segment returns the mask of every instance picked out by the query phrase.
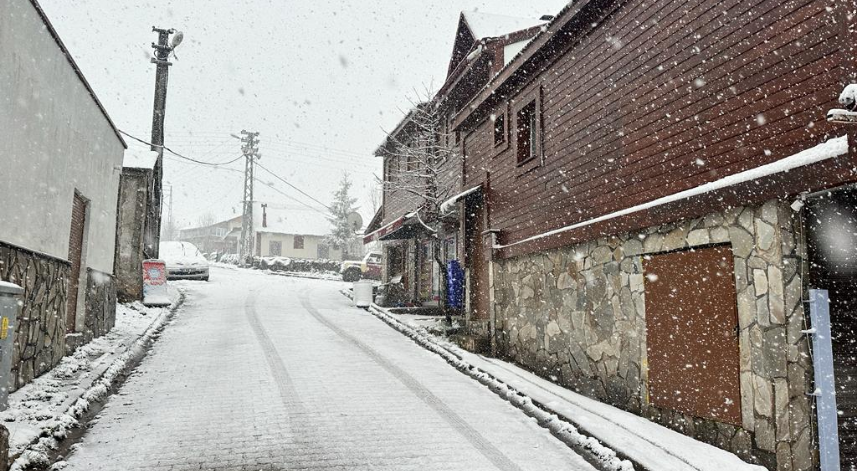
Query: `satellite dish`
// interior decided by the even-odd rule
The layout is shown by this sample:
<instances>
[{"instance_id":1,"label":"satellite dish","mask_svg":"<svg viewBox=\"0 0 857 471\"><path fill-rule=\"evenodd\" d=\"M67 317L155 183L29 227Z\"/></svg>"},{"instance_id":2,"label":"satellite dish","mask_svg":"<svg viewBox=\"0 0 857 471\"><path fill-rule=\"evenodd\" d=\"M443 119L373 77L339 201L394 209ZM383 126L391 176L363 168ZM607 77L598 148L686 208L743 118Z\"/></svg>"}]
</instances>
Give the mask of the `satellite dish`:
<instances>
[{"instance_id":1,"label":"satellite dish","mask_svg":"<svg viewBox=\"0 0 857 471\"><path fill-rule=\"evenodd\" d=\"M362 217L359 213L355 212L351 212L347 217L347 221L349 225L355 232L359 230L363 225L363 221Z\"/></svg>"},{"instance_id":2,"label":"satellite dish","mask_svg":"<svg viewBox=\"0 0 857 471\"><path fill-rule=\"evenodd\" d=\"M183 32L177 30L172 38L170 46L174 49L175 48L182 42L183 38Z\"/></svg>"}]
</instances>

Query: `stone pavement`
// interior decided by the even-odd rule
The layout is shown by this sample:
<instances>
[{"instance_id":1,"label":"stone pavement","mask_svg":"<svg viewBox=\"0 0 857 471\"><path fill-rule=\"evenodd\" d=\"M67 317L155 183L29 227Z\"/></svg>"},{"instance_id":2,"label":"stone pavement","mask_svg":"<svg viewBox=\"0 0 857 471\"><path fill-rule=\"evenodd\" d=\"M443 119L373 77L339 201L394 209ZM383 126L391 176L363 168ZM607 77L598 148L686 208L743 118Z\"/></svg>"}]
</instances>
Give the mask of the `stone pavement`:
<instances>
[{"instance_id":1,"label":"stone pavement","mask_svg":"<svg viewBox=\"0 0 857 471\"><path fill-rule=\"evenodd\" d=\"M68 460L68 470L279 470L302 469L348 470L367 469L396 470L592 470L591 466L518 410L364 311L349 306L347 299L338 294L339 282L273 277L245 271L213 269L211 283L189 286L186 303L150 354L111 400Z\"/></svg>"}]
</instances>

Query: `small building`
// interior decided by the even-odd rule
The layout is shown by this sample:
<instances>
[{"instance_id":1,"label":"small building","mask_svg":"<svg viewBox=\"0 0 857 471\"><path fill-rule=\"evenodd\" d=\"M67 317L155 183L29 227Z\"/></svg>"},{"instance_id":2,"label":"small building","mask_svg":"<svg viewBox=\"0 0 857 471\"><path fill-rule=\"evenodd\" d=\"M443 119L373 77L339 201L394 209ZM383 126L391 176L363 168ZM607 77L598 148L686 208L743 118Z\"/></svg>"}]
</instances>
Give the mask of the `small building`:
<instances>
[{"instance_id":1,"label":"small building","mask_svg":"<svg viewBox=\"0 0 857 471\"><path fill-rule=\"evenodd\" d=\"M4 176L0 181L0 280L19 284L24 288L22 315L18 319L13 360L14 388L20 387L55 366L66 353L82 343L109 330L115 322L116 290L114 279L114 254L118 192L125 142L36 0L0 1L0 142L0 167Z\"/></svg>"},{"instance_id":2,"label":"small building","mask_svg":"<svg viewBox=\"0 0 857 471\"><path fill-rule=\"evenodd\" d=\"M255 256L268 257L285 257L292 258L342 260L342 248L330 244L327 239L332 227L327 215L320 211L309 209L279 206L254 202L254 243L253 252ZM193 243L204 253L237 253L237 246L242 230L242 216L237 216L205 227L182 229L179 236L180 240Z\"/></svg>"}]
</instances>

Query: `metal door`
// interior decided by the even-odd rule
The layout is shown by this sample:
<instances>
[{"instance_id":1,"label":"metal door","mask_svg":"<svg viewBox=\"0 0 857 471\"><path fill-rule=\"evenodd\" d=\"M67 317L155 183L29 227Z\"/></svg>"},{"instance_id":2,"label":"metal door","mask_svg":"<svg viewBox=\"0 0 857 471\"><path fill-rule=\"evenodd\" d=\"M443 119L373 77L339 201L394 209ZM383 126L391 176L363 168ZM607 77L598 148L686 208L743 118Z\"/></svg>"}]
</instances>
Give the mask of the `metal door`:
<instances>
[{"instance_id":1,"label":"metal door","mask_svg":"<svg viewBox=\"0 0 857 471\"><path fill-rule=\"evenodd\" d=\"M648 386L650 401L655 406L741 426L738 325L732 252L730 247L712 247L700 249L655 255L644 261L648 367Z\"/></svg>"}]
</instances>

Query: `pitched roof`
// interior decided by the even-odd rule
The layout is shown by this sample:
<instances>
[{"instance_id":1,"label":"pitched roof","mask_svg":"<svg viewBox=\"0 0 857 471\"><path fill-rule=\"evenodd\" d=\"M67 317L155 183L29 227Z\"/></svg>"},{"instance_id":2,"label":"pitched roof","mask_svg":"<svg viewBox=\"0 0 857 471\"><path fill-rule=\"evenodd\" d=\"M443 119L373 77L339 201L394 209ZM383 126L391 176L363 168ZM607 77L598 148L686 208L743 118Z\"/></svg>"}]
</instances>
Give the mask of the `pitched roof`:
<instances>
[{"instance_id":1,"label":"pitched roof","mask_svg":"<svg viewBox=\"0 0 857 471\"><path fill-rule=\"evenodd\" d=\"M472 11L463 11L462 16L471 32L476 39L480 39L504 36L508 34L542 25L548 22L538 19L517 17Z\"/></svg>"},{"instance_id":2,"label":"pitched roof","mask_svg":"<svg viewBox=\"0 0 857 471\"><path fill-rule=\"evenodd\" d=\"M267 227L262 227L263 221L263 212L259 204L254 204L254 215L253 220L254 230L258 232L264 232L301 235L325 236L331 233L332 225L325 214L318 211L307 209L280 208L269 205L266 209L267 217Z\"/></svg>"}]
</instances>

